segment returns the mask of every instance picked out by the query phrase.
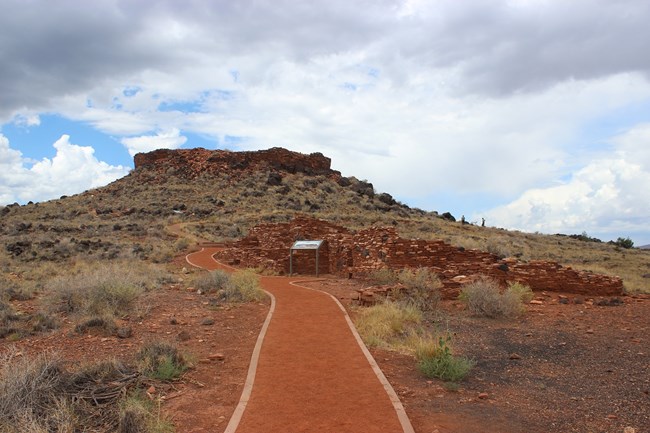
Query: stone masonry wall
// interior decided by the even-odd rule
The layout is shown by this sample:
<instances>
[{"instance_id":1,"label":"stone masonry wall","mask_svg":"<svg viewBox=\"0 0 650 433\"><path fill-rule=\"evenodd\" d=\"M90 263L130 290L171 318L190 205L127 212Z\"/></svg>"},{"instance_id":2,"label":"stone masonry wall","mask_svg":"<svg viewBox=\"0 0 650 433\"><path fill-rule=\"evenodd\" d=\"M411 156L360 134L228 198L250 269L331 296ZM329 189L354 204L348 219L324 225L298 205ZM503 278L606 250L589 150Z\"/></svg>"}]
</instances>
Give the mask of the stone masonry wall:
<instances>
[{"instance_id":1,"label":"stone masonry wall","mask_svg":"<svg viewBox=\"0 0 650 433\"><path fill-rule=\"evenodd\" d=\"M428 267L439 275L443 283L443 291L448 297L457 294L461 285L480 275L490 276L503 284L509 281L518 281L528 285L535 291L557 291L596 296L609 296L623 294L623 284L621 278L574 270L551 261L538 261L522 262L513 258L501 259L495 255L483 251L458 248L441 241L408 240L400 238L394 228L374 227L354 233L346 229L327 222L306 217L298 217L289 223L259 225L252 229L246 238L218 254L218 258L228 263L253 267L265 267L280 273L289 273L289 248L295 240L320 239L327 241L321 249L320 272L350 277L367 275L371 271L386 267L394 269ZM314 274L315 259L312 251L294 256L294 272Z\"/></svg>"},{"instance_id":2,"label":"stone masonry wall","mask_svg":"<svg viewBox=\"0 0 650 433\"><path fill-rule=\"evenodd\" d=\"M310 175L324 175L340 177L340 172L331 169L331 159L320 153L313 153L308 155L276 147L267 150L234 152L222 150L208 150L203 148L170 150L165 148L146 153L139 153L135 155L134 162L136 170L145 168L150 171L161 173L172 173L188 178L195 178L204 173L239 172L266 170L294 173L300 172Z\"/></svg>"}]
</instances>

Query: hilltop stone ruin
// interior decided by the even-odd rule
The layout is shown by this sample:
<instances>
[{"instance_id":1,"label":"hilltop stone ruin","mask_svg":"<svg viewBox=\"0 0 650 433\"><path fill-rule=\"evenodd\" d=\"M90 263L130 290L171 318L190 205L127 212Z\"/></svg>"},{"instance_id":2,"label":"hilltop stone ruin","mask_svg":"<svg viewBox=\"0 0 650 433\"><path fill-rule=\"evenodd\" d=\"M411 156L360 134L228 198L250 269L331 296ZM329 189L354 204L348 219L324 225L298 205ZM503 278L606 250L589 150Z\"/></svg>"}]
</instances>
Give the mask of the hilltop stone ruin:
<instances>
[{"instance_id":1,"label":"hilltop stone ruin","mask_svg":"<svg viewBox=\"0 0 650 433\"><path fill-rule=\"evenodd\" d=\"M284 274L289 273L289 248L295 240L314 239L324 240L319 259L319 273L327 273L345 277L362 277L374 270L384 268L396 269L426 267L431 269L439 275L443 284L443 295L450 297L457 295L461 285L481 275L488 276L502 283L518 281L529 286L535 291L552 291L594 296L612 296L623 294L623 284L620 278L572 269L550 261L520 261L514 258L501 259L493 254L477 250L468 250L456 247L439 240L430 241L401 239L393 227L374 227L355 232L328 222L300 215L288 223L272 223L255 226L246 237L215 255L219 260L233 265L251 267L262 267ZM294 273L315 274L315 256L313 251L296 251L294 255Z\"/></svg>"}]
</instances>

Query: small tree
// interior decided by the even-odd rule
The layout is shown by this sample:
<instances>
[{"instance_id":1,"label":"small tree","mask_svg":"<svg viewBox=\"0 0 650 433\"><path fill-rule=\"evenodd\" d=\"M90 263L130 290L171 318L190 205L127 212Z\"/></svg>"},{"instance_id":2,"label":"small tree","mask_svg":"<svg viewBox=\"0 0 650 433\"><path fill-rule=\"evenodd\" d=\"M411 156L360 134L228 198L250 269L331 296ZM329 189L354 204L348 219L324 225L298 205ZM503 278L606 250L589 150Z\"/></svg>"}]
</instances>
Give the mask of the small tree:
<instances>
[{"instance_id":1,"label":"small tree","mask_svg":"<svg viewBox=\"0 0 650 433\"><path fill-rule=\"evenodd\" d=\"M616 240L615 245L616 245L623 248L629 249L633 247L634 243L629 237L625 238L620 237Z\"/></svg>"}]
</instances>

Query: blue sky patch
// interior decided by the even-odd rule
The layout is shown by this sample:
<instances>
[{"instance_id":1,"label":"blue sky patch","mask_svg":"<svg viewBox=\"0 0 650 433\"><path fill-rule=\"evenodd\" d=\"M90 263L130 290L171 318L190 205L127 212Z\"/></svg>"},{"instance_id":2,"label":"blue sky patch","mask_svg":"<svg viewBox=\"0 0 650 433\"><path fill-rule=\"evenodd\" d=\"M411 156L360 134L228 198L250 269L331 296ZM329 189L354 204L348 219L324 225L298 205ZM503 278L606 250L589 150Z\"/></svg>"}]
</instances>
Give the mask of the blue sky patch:
<instances>
[{"instance_id":1,"label":"blue sky patch","mask_svg":"<svg viewBox=\"0 0 650 433\"><path fill-rule=\"evenodd\" d=\"M2 126L2 133L10 141L10 147L21 152L24 157L37 161L46 158L52 159L56 153L53 144L65 134L70 135L70 143L81 146L92 146L95 150L94 154L97 159L113 165L133 166L132 159L124 147L117 138L112 137L98 131L91 126L85 123L73 121L57 115L40 115L40 125L30 126L17 126L11 123Z\"/></svg>"}]
</instances>

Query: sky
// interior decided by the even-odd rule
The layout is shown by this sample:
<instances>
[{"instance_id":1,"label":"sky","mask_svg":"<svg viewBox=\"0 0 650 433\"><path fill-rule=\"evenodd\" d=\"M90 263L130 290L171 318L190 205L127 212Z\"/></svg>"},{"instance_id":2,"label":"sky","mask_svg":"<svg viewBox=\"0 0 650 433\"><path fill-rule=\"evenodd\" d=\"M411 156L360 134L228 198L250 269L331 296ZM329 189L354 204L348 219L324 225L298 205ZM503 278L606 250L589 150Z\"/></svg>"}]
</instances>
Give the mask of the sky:
<instances>
[{"instance_id":1,"label":"sky","mask_svg":"<svg viewBox=\"0 0 650 433\"><path fill-rule=\"evenodd\" d=\"M345 175L370 180L378 191L387 192L410 206L445 212L496 227L543 233L585 233L606 240L629 237L638 245L650 244L650 1L644 0L402 0L352 1L244 0L232 1L0 0L0 205L52 199L104 185L130 172L134 154L161 148L193 148L255 150L279 146L304 153L321 152L332 158L332 167Z\"/></svg>"}]
</instances>

